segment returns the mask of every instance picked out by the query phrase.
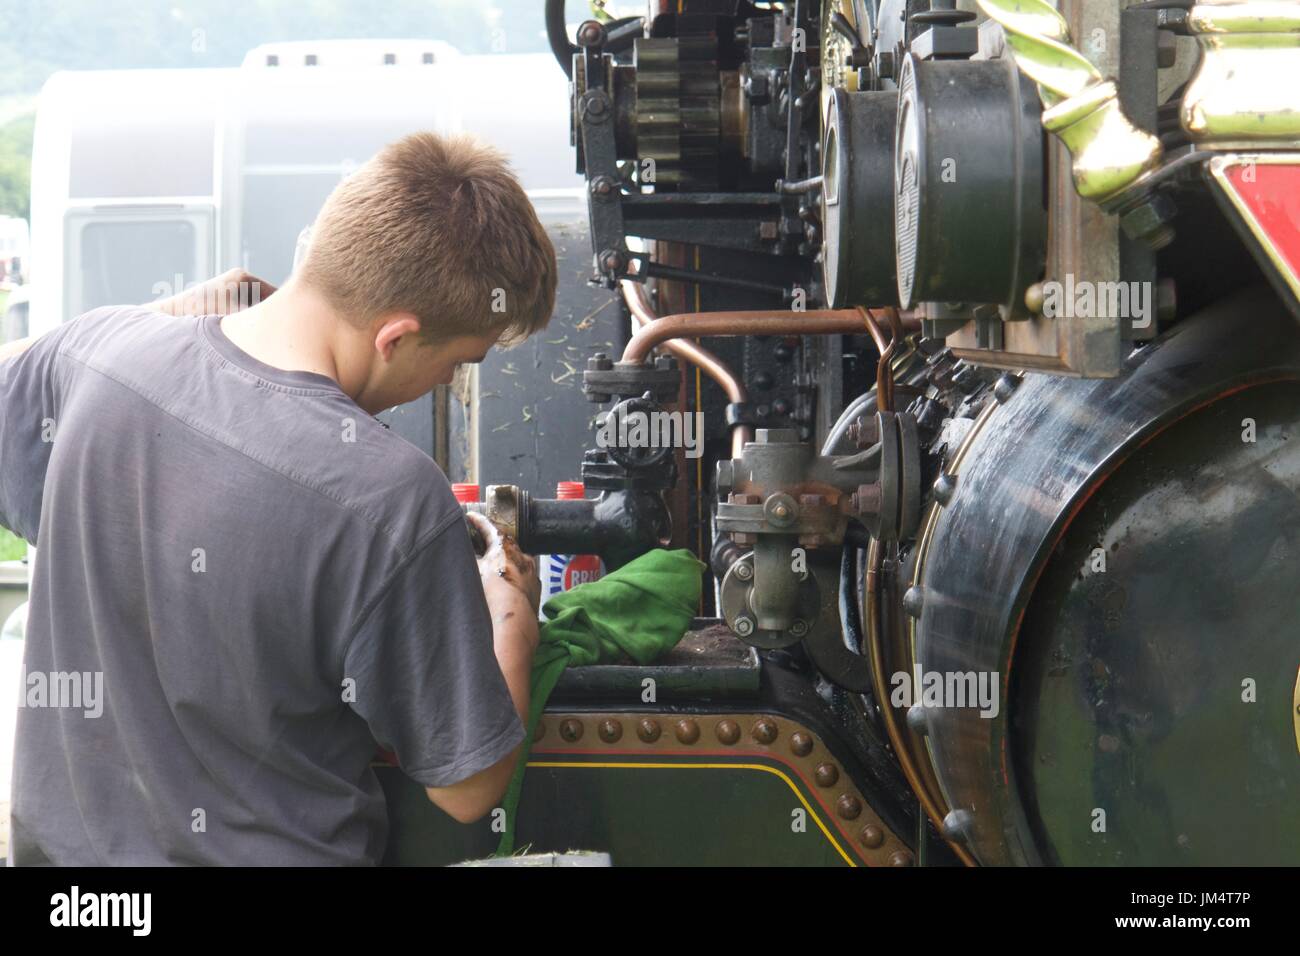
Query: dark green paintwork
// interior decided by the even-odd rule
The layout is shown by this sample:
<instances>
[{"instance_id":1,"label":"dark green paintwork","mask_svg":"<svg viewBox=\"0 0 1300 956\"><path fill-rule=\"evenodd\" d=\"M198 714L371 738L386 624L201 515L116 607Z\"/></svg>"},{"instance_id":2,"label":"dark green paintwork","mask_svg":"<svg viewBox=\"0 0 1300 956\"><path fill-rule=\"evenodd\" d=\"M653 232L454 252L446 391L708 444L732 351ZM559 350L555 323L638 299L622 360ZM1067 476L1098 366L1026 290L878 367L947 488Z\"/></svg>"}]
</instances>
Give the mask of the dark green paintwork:
<instances>
[{"instance_id":1,"label":"dark green paintwork","mask_svg":"<svg viewBox=\"0 0 1300 956\"><path fill-rule=\"evenodd\" d=\"M793 832L793 812L805 805L786 781L774 773L735 766L723 769L689 768L690 763L762 764L780 771L799 788L807 805L817 808L828 828L859 866L849 842L833 828L824 811L787 768L770 761L705 757L698 760L675 759L672 769L613 767L556 768L529 766L522 793L517 848L540 852L577 849L609 852L614 865L653 866L843 866L846 862L808 813L805 832ZM457 824L430 803L421 788L395 768L377 769L389 800L390 834L386 863L397 865L441 865L490 855L498 841L489 819L467 826ZM629 758L601 756L602 762L669 763L669 759L639 755ZM536 754L533 762L579 762L571 755Z\"/></svg>"}]
</instances>

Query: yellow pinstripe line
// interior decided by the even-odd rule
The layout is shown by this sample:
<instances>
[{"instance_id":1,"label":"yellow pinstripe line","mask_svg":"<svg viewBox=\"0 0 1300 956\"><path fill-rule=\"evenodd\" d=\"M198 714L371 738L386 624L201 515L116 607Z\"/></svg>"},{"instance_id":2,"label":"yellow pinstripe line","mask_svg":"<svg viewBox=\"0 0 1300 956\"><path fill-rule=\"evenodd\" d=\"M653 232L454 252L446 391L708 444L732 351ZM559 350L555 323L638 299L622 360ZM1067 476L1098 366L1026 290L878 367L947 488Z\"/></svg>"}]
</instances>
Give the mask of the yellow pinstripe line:
<instances>
[{"instance_id":1,"label":"yellow pinstripe line","mask_svg":"<svg viewBox=\"0 0 1300 956\"><path fill-rule=\"evenodd\" d=\"M773 774L785 782L817 824L827 839L850 867L857 865L841 846L823 822L815 809L809 804L793 781L783 772L778 769L764 765L742 764L659 763L597 762L539 762L529 761L526 767L571 768L686 769L744 769L761 771Z\"/></svg>"}]
</instances>

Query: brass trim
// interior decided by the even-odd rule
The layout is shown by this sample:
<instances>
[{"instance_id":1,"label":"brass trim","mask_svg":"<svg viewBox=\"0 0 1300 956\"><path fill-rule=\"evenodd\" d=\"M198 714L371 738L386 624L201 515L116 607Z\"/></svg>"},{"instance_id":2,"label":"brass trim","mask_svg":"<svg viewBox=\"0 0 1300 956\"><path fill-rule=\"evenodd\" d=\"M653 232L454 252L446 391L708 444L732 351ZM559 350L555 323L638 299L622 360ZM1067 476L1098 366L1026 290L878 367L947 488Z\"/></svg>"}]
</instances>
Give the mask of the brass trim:
<instances>
[{"instance_id":1,"label":"brass trim","mask_svg":"<svg viewBox=\"0 0 1300 956\"><path fill-rule=\"evenodd\" d=\"M1252 2L1195 5L1189 13L1188 26L1201 48L1201 62L1184 95L1180 111L1181 124L1189 136L1200 145L1236 143L1300 144L1300 85L1287 80L1300 76L1300 6L1294 2Z\"/></svg>"},{"instance_id":2,"label":"brass trim","mask_svg":"<svg viewBox=\"0 0 1300 956\"><path fill-rule=\"evenodd\" d=\"M1160 164L1163 152L1159 139L1135 126L1120 109L1117 85L1103 77L1098 69L1072 46L1067 20L1046 0L977 0L978 6L991 19L1001 25L1018 67L1037 84L1045 109L1042 125L1063 142L1073 156L1072 172L1076 190L1084 198L1098 203L1115 196Z\"/></svg>"},{"instance_id":3,"label":"brass trim","mask_svg":"<svg viewBox=\"0 0 1300 956\"><path fill-rule=\"evenodd\" d=\"M549 764L548 757L565 754L609 754L635 758L641 755L722 756L740 758L737 762L704 766L716 769L755 769L742 758L760 758L780 763L793 770L799 785L789 780L810 815L840 852L844 852L830 831L852 847L851 853L869 866L911 866L914 860L912 850L888 827L824 743L804 725L779 715L756 713L556 712L546 711L539 722L537 742L533 745L528 766ZM567 741L548 731L572 723L601 727L613 722L621 728L616 740L606 740L612 734L582 734L578 741ZM696 764L631 764L650 770L700 765ZM588 762L584 766L604 766Z\"/></svg>"}]
</instances>

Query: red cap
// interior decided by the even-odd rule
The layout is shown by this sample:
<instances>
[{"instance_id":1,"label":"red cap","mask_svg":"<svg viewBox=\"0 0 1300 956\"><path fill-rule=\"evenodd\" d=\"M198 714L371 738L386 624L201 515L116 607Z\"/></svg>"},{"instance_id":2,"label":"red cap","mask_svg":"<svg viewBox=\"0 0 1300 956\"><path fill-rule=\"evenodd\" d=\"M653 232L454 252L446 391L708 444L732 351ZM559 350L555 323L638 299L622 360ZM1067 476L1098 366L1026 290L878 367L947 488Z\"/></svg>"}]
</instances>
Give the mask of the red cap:
<instances>
[{"instance_id":1,"label":"red cap","mask_svg":"<svg viewBox=\"0 0 1300 956\"><path fill-rule=\"evenodd\" d=\"M479 486L475 483L452 483L451 487L456 500L462 503L471 503L479 501Z\"/></svg>"},{"instance_id":2,"label":"red cap","mask_svg":"<svg viewBox=\"0 0 1300 956\"><path fill-rule=\"evenodd\" d=\"M557 483L557 498L561 500L582 499L585 497L585 488L583 483L579 481L561 481Z\"/></svg>"}]
</instances>

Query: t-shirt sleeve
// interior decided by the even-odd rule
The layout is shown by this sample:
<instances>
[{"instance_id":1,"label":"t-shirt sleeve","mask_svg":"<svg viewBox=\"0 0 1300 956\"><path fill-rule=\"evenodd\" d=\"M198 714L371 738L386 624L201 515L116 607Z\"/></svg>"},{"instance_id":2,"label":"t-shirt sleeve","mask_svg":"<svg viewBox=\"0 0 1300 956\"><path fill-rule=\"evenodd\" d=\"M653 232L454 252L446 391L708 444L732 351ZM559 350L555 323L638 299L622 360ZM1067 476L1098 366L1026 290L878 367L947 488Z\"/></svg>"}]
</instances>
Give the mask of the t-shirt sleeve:
<instances>
[{"instance_id":1,"label":"t-shirt sleeve","mask_svg":"<svg viewBox=\"0 0 1300 956\"><path fill-rule=\"evenodd\" d=\"M366 720L378 743L394 751L404 772L426 787L447 787L497 763L523 741L524 731L493 650L493 630L470 539L463 520L458 515L398 570L364 616L345 654L345 677L355 680L355 701L350 705Z\"/></svg>"},{"instance_id":2,"label":"t-shirt sleeve","mask_svg":"<svg viewBox=\"0 0 1300 956\"><path fill-rule=\"evenodd\" d=\"M38 338L20 354L0 361L0 525L35 544L39 525L46 473L56 435L59 403L58 352L70 326L64 325Z\"/></svg>"}]
</instances>

